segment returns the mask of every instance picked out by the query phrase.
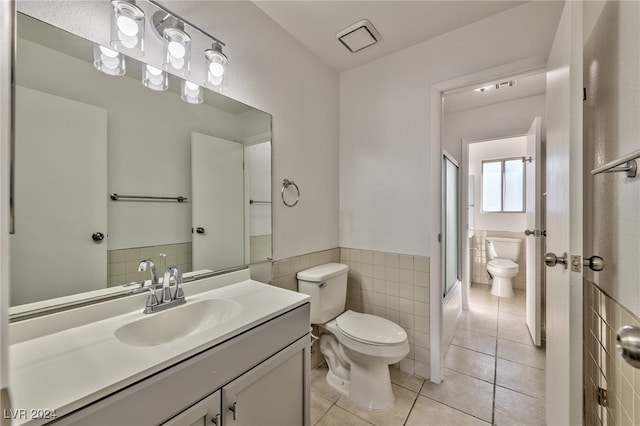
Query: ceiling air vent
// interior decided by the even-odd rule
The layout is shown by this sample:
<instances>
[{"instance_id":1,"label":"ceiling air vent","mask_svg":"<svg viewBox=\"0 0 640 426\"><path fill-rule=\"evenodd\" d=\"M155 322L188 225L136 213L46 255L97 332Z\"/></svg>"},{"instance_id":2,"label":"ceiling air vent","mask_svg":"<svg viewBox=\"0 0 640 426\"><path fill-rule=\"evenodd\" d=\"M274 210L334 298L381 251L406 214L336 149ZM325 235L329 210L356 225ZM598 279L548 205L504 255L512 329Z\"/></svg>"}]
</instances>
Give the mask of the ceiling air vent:
<instances>
[{"instance_id":1,"label":"ceiling air vent","mask_svg":"<svg viewBox=\"0 0 640 426\"><path fill-rule=\"evenodd\" d=\"M336 35L338 39L350 52L354 53L381 41L381 36L370 21L364 19L338 32Z\"/></svg>"}]
</instances>

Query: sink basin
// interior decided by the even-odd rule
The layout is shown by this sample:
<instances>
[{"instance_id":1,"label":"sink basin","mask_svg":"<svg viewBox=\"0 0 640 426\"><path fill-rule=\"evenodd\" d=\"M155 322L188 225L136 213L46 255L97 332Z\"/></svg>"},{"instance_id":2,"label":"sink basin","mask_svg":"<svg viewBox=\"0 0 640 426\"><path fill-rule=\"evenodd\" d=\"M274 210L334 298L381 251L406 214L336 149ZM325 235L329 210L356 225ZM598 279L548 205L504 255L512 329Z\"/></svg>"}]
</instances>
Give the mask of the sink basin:
<instances>
[{"instance_id":1,"label":"sink basin","mask_svg":"<svg viewBox=\"0 0 640 426\"><path fill-rule=\"evenodd\" d=\"M240 314L243 310L242 305L234 301L226 299L209 299L193 302L188 302L184 305L169 309L160 313L150 314L144 318L119 327L115 332L115 336L125 344L133 346L155 346L167 343L193 334L204 329L226 321Z\"/></svg>"}]
</instances>

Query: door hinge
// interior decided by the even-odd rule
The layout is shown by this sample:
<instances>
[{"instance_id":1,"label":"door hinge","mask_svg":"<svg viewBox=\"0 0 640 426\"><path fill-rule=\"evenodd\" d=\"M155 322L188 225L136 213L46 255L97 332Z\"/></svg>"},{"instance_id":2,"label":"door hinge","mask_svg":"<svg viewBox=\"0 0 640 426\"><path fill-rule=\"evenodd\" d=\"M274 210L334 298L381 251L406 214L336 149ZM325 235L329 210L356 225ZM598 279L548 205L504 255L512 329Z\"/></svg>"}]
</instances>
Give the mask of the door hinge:
<instances>
[{"instance_id":1,"label":"door hinge","mask_svg":"<svg viewBox=\"0 0 640 426\"><path fill-rule=\"evenodd\" d=\"M440 234L438 234L438 242L441 243L442 237L442 235Z\"/></svg>"},{"instance_id":2,"label":"door hinge","mask_svg":"<svg viewBox=\"0 0 640 426\"><path fill-rule=\"evenodd\" d=\"M583 101L586 101L587 99L587 90L585 86L583 89Z\"/></svg>"},{"instance_id":3,"label":"door hinge","mask_svg":"<svg viewBox=\"0 0 640 426\"><path fill-rule=\"evenodd\" d=\"M608 405L607 390L599 387L598 390L598 404L602 406L603 407L608 407Z\"/></svg>"}]
</instances>

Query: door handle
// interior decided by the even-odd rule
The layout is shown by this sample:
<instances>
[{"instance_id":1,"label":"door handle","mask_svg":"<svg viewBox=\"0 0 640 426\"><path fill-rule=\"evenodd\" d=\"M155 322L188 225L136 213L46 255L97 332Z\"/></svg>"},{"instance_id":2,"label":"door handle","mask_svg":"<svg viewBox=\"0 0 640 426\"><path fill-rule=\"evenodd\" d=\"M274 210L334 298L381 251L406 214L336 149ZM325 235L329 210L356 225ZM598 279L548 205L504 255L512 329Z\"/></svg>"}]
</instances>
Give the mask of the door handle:
<instances>
[{"instance_id":1,"label":"door handle","mask_svg":"<svg viewBox=\"0 0 640 426\"><path fill-rule=\"evenodd\" d=\"M591 270L596 272L601 271L604 269L605 265L604 259L602 257L598 256L591 256L591 257L583 259L583 266L590 268Z\"/></svg>"},{"instance_id":2,"label":"door handle","mask_svg":"<svg viewBox=\"0 0 640 426\"><path fill-rule=\"evenodd\" d=\"M105 236L103 233L99 232L96 232L92 234L92 240L96 242L100 242L100 241L104 240Z\"/></svg>"},{"instance_id":3,"label":"door handle","mask_svg":"<svg viewBox=\"0 0 640 426\"><path fill-rule=\"evenodd\" d=\"M565 252L562 257L556 256L556 254L549 252L544 255L544 259L545 265L549 267L553 267L557 265L558 264L562 264L565 270L566 269L567 269L568 260L567 259L567 253Z\"/></svg>"},{"instance_id":4,"label":"door handle","mask_svg":"<svg viewBox=\"0 0 640 426\"><path fill-rule=\"evenodd\" d=\"M524 234L527 236L532 236L530 235L536 236L536 231L534 230L528 230L528 229L524 231Z\"/></svg>"}]
</instances>

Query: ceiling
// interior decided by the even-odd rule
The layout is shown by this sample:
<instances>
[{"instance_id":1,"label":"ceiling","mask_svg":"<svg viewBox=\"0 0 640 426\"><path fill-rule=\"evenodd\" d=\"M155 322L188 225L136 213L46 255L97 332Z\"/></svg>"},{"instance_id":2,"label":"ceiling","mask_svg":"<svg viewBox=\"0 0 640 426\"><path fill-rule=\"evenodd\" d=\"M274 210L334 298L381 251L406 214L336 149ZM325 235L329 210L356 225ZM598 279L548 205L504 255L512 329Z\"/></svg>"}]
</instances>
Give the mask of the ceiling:
<instances>
[{"instance_id":1,"label":"ceiling","mask_svg":"<svg viewBox=\"0 0 640 426\"><path fill-rule=\"evenodd\" d=\"M367 0L353 1L270 1L254 0L255 5L336 71L341 72L375 60L398 51L525 3L525 1L487 1L483 0L467 1L424 0L412 1L371 1ZM336 33L362 19L371 21L382 37L382 41L356 53L349 52L336 38Z\"/></svg>"}]
</instances>

